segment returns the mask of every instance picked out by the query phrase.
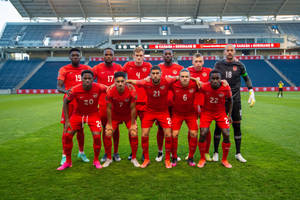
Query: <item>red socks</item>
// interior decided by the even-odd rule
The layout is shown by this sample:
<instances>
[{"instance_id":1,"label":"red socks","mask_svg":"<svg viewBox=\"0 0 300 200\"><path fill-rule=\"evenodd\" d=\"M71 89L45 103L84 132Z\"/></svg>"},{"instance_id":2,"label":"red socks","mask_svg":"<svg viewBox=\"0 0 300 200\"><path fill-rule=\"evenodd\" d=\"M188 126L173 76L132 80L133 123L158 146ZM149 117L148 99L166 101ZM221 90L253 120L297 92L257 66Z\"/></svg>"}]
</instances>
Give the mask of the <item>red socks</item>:
<instances>
[{"instance_id":1,"label":"red socks","mask_svg":"<svg viewBox=\"0 0 300 200\"><path fill-rule=\"evenodd\" d=\"M109 136L105 135L104 140L104 144L105 152L106 154L108 159L112 159L111 154L112 143L111 136Z\"/></svg>"},{"instance_id":2,"label":"red socks","mask_svg":"<svg viewBox=\"0 0 300 200\"><path fill-rule=\"evenodd\" d=\"M143 154L145 159L149 160L149 136L142 136L142 144Z\"/></svg>"},{"instance_id":3,"label":"red socks","mask_svg":"<svg viewBox=\"0 0 300 200\"><path fill-rule=\"evenodd\" d=\"M165 160L170 160L170 155L172 148L172 137L165 137L165 149L166 155Z\"/></svg>"},{"instance_id":4,"label":"red socks","mask_svg":"<svg viewBox=\"0 0 300 200\"><path fill-rule=\"evenodd\" d=\"M135 159L136 157L136 155L138 147L138 136L130 136L130 142L132 154L132 159Z\"/></svg>"},{"instance_id":5,"label":"red socks","mask_svg":"<svg viewBox=\"0 0 300 200\"><path fill-rule=\"evenodd\" d=\"M231 144L232 143L226 143L222 142L222 149L223 151L222 160L227 160L227 158Z\"/></svg>"},{"instance_id":6,"label":"red socks","mask_svg":"<svg viewBox=\"0 0 300 200\"><path fill-rule=\"evenodd\" d=\"M71 157L72 150L73 146L73 135L69 133L64 133L63 136L63 142L64 140L63 147L64 152L66 155L66 161L67 163L71 163L72 162Z\"/></svg>"},{"instance_id":7,"label":"red socks","mask_svg":"<svg viewBox=\"0 0 300 200\"><path fill-rule=\"evenodd\" d=\"M94 161L99 161L99 156L101 148L101 135L99 134L95 134L94 136L93 134L93 139L94 155Z\"/></svg>"},{"instance_id":8,"label":"red socks","mask_svg":"<svg viewBox=\"0 0 300 200\"><path fill-rule=\"evenodd\" d=\"M177 156L178 142L178 137L173 137L172 140L172 157L175 159L177 159L178 155Z\"/></svg>"},{"instance_id":9,"label":"red socks","mask_svg":"<svg viewBox=\"0 0 300 200\"><path fill-rule=\"evenodd\" d=\"M209 153L210 146L211 142L211 133L209 129L207 136L206 134L206 146L205 153Z\"/></svg>"},{"instance_id":10,"label":"red socks","mask_svg":"<svg viewBox=\"0 0 300 200\"><path fill-rule=\"evenodd\" d=\"M206 141L202 142L199 142L198 145L201 157L201 159L205 159L205 153L206 145Z\"/></svg>"},{"instance_id":11,"label":"red socks","mask_svg":"<svg viewBox=\"0 0 300 200\"><path fill-rule=\"evenodd\" d=\"M164 136L164 132L162 128L158 128L157 135L157 141L158 149L159 151L163 151L163 144Z\"/></svg>"},{"instance_id":12,"label":"red socks","mask_svg":"<svg viewBox=\"0 0 300 200\"><path fill-rule=\"evenodd\" d=\"M197 137L190 137L189 148L189 158L193 158L194 156L195 150L196 152L197 144Z\"/></svg>"},{"instance_id":13,"label":"red socks","mask_svg":"<svg viewBox=\"0 0 300 200\"><path fill-rule=\"evenodd\" d=\"M114 149L114 153L118 153L119 141L120 132L119 134L119 128L117 128L113 134Z\"/></svg>"}]
</instances>

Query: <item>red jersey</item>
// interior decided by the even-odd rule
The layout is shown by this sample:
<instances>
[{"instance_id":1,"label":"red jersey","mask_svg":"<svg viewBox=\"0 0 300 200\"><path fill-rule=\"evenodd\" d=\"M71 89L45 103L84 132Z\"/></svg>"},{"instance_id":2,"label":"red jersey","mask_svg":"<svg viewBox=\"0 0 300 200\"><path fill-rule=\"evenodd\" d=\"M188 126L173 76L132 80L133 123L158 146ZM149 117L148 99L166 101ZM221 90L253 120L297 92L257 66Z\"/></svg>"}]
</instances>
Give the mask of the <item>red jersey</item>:
<instances>
[{"instance_id":1,"label":"red jersey","mask_svg":"<svg viewBox=\"0 0 300 200\"><path fill-rule=\"evenodd\" d=\"M221 83L221 86L217 89L213 89L211 86L210 82L206 83L204 83L200 89L200 92L204 94L204 99L205 97L203 110L205 111L214 112L225 112L225 104L226 98L230 98L232 95L230 86L228 86L224 87Z\"/></svg>"},{"instance_id":2,"label":"red jersey","mask_svg":"<svg viewBox=\"0 0 300 200\"><path fill-rule=\"evenodd\" d=\"M82 115L98 112L98 103L100 95L106 93L106 88L103 84L93 83L92 88L88 91L84 90L82 84L79 84L75 86L71 89L70 95L67 97L69 101L71 101L75 99L77 103L77 106L74 113Z\"/></svg>"},{"instance_id":3,"label":"red jersey","mask_svg":"<svg viewBox=\"0 0 300 200\"><path fill-rule=\"evenodd\" d=\"M192 113L195 112L194 105L194 100L197 89L197 85L194 81L190 81L188 86L184 87L182 85L180 82L181 81L176 81L172 86L172 90L174 94L173 101L174 99L173 111L180 114Z\"/></svg>"},{"instance_id":4,"label":"red jersey","mask_svg":"<svg viewBox=\"0 0 300 200\"><path fill-rule=\"evenodd\" d=\"M124 92L120 94L118 91L116 86L114 86L114 87L108 90L107 93L106 99L107 103L111 103L112 105L112 115L116 116L117 117L124 117L129 115L131 111L130 106L130 104L136 102L136 99L137 97L135 89L132 89L127 86L125 86L125 88Z\"/></svg>"},{"instance_id":5,"label":"red jersey","mask_svg":"<svg viewBox=\"0 0 300 200\"><path fill-rule=\"evenodd\" d=\"M141 80L149 76L151 67L152 67L151 63L147 62L142 62L144 63L140 66L136 66L134 61L130 61L125 64L123 68L123 71L127 73L128 79L135 80ZM141 87L135 86L137 95L137 102L142 102L146 103L146 99L147 100L145 89Z\"/></svg>"},{"instance_id":6,"label":"red jersey","mask_svg":"<svg viewBox=\"0 0 300 200\"><path fill-rule=\"evenodd\" d=\"M176 79L165 77L167 78L161 78L160 82L158 85L154 85L151 79L148 81L144 80L140 80L136 82L136 85L139 86L144 87L147 95L147 111L150 112L168 112L168 94L171 84L175 82L177 80Z\"/></svg>"},{"instance_id":7,"label":"red jersey","mask_svg":"<svg viewBox=\"0 0 300 200\"><path fill-rule=\"evenodd\" d=\"M122 66L118 64L114 63L112 63L112 66L108 66L103 62L93 67L92 71L93 71L95 78L97 78L97 82L105 85L108 86L112 85L114 82L114 73L118 71L122 71ZM102 106L106 104L105 97L106 95L102 93L99 99L99 105Z\"/></svg>"},{"instance_id":8,"label":"red jersey","mask_svg":"<svg viewBox=\"0 0 300 200\"><path fill-rule=\"evenodd\" d=\"M64 81L64 85L66 90L68 90L70 89L81 82L81 72L85 70L91 70L93 69L89 66L81 64L79 64L79 67L73 67L71 63L60 68L57 79L60 80Z\"/></svg>"}]
</instances>

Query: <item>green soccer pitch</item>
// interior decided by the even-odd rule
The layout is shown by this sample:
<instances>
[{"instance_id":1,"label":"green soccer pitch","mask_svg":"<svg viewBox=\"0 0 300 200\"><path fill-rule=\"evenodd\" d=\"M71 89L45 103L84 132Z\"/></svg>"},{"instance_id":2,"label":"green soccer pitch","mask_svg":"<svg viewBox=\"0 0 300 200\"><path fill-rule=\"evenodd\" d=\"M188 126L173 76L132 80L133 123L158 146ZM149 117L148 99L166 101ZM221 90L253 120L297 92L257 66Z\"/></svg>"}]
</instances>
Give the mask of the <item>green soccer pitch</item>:
<instances>
[{"instance_id":1,"label":"green soccer pitch","mask_svg":"<svg viewBox=\"0 0 300 200\"><path fill-rule=\"evenodd\" d=\"M203 169L189 167L185 161L180 161L176 168L166 169L163 162L157 163L154 159L157 153L156 134L155 124L150 135L150 154L151 164L147 169L136 168L127 160L130 150L127 132L122 124L121 129L120 146L119 150L122 161L118 163L114 162L107 168L96 170L91 163L83 163L76 158L78 147L76 139L74 139L73 157L73 167L63 171L56 171L60 161L62 149L61 144L62 126L59 122L61 113L62 101L62 95L16 95L0 96L0 199L290 199L300 199L300 92L286 92L284 98L277 98L276 93L266 92L262 93L256 92L256 104L252 109L246 104L248 94L243 93L242 154L249 161L243 165L234 159L235 149L232 131L231 136L232 145L229 155L229 162L233 165L233 169L226 169L219 163L207 163ZM180 133L178 150L179 156L183 159L188 152L187 139L187 129L184 125ZM89 129L85 127L85 151L89 159L93 160L92 138ZM141 145L139 140L138 160L141 158ZM199 149L195 155L195 161L199 162ZM100 157L105 152L102 144ZM213 150L211 145L211 155Z\"/></svg>"}]
</instances>

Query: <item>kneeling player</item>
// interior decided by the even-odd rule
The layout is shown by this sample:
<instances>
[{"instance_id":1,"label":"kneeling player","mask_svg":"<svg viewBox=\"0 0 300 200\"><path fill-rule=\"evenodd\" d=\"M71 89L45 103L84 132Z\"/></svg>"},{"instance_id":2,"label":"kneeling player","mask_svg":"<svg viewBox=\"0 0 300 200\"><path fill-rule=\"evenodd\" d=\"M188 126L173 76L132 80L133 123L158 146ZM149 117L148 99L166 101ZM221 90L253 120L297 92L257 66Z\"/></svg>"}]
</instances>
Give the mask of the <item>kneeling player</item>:
<instances>
[{"instance_id":1,"label":"kneeling player","mask_svg":"<svg viewBox=\"0 0 300 200\"><path fill-rule=\"evenodd\" d=\"M93 83L93 72L89 70L86 70L81 73L82 83L75 86L72 89L69 96L64 100L63 109L65 117L65 129L63 137L64 142L63 144L63 148L66 155L66 162L56 170L63 170L67 168L72 167L72 163L71 156L73 144L73 138L74 134L84 126L84 122L88 124L93 135L94 159L93 165L98 169L102 168L102 167L99 161L99 157L101 146L101 125L100 118L98 112L98 103L100 94L105 93L107 87L101 84ZM78 103L76 109L69 120L69 111L68 104L74 100Z\"/></svg>"},{"instance_id":2,"label":"kneeling player","mask_svg":"<svg viewBox=\"0 0 300 200\"><path fill-rule=\"evenodd\" d=\"M205 100L203 110L200 117L200 137L198 145L199 147L201 158L197 166L200 168L204 167L206 162L205 158L206 148L206 136L208 133L211 122L215 120L217 124L221 129L223 136L223 140L222 147L223 151L222 164L227 168L232 168L231 164L227 161L227 157L229 152L230 147L229 130L231 121L232 105L232 95L231 90L229 86L224 87L221 83L221 72L214 70L210 72L210 78L209 83L204 83L199 91L204 94ZM226 110L228 110L228 117L226 114ZM226 100L228 103L224 104Z\"/></svg>"},{"instance_id":3,"label":"kneeling player","mask_svg":"<svg viewBox=\"0 0 300 200\"><path fill-rule=\"evenodd\" d=\"M180 81L176 81L172 86L172 90L174 95L173 99L174 101L173 107L172 124L172 166L175 167L177 163L177 156L178 136L181 126L184 120L186 122L189 129L189 132L191 136L189 143L189 151L188 164L191 166L195 166L195 163L193 161L193 156L197 147L197 140L198 126L197 121L198 117L193 105L195 96L197 89L197 85L195 81L191 81L190 72L186 69L181 69L179 76Z\"/></svg>"},{"instance_id":4,"label":"kneeling player","mask_svg":"<svg viewBox=\"0 0 300 200\"><path fill-rule=\"evenodd\" d=\"M103 165L103 167L108 167L112 161L111 154L111 150L112 144L111 137L121 123L122 124L124 121L129 131L130 137L130 142L132 153L132 157L131 161L135 167L140 167L140 165L136 159L136 155L138 146L138 141L136 119L136 99L137 97L136 92L133 86L131 87L127 86L125 82L126 80L126 74L123 72L116 72L114 75L115 85L110 88L107 92L107 98L106 96L107 104L107 117L108 121L106 125L105 140L104 144L107 157L106 161Z\"/></svg>"}]
</instances>

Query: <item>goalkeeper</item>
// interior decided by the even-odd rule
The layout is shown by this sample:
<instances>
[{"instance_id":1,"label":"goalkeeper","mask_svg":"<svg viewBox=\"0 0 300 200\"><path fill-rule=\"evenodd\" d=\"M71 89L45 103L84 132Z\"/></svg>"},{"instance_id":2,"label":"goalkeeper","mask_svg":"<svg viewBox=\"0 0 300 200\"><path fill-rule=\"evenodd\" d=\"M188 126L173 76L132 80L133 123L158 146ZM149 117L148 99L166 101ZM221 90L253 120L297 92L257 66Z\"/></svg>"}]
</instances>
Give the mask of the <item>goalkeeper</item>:
<instances>
[{"instance_id":1,"label":"goalkeeper","mask_svg":"<svg viewBox=\"0 0 300 200\"><path fill-rule=\"evenodd\" d=\"M240 93L241 79L240 77L242 76L249 90L250 95L248 102L251 108L255 103L255 99L254 92L252 88L252 83L247 73L245 66L235 58L235 50L234 46L229 44L225 47L224 51L225 59L217 62L214 67L214 69L220 71L222 75L222 79L227 80L231 88L233 100L232 120L232 124L234 131L234 137L236 149L236 153L235 157L238 161L243 162L248 162L243 157L240 150L241 148L241 118L242 120L241 111L241 98ZM216 126L214 134L214 150L213 161L218 161L219 157L218 153L218 149L220 140L221 132L220 128Z\"/></svg>"}]
</instances>

